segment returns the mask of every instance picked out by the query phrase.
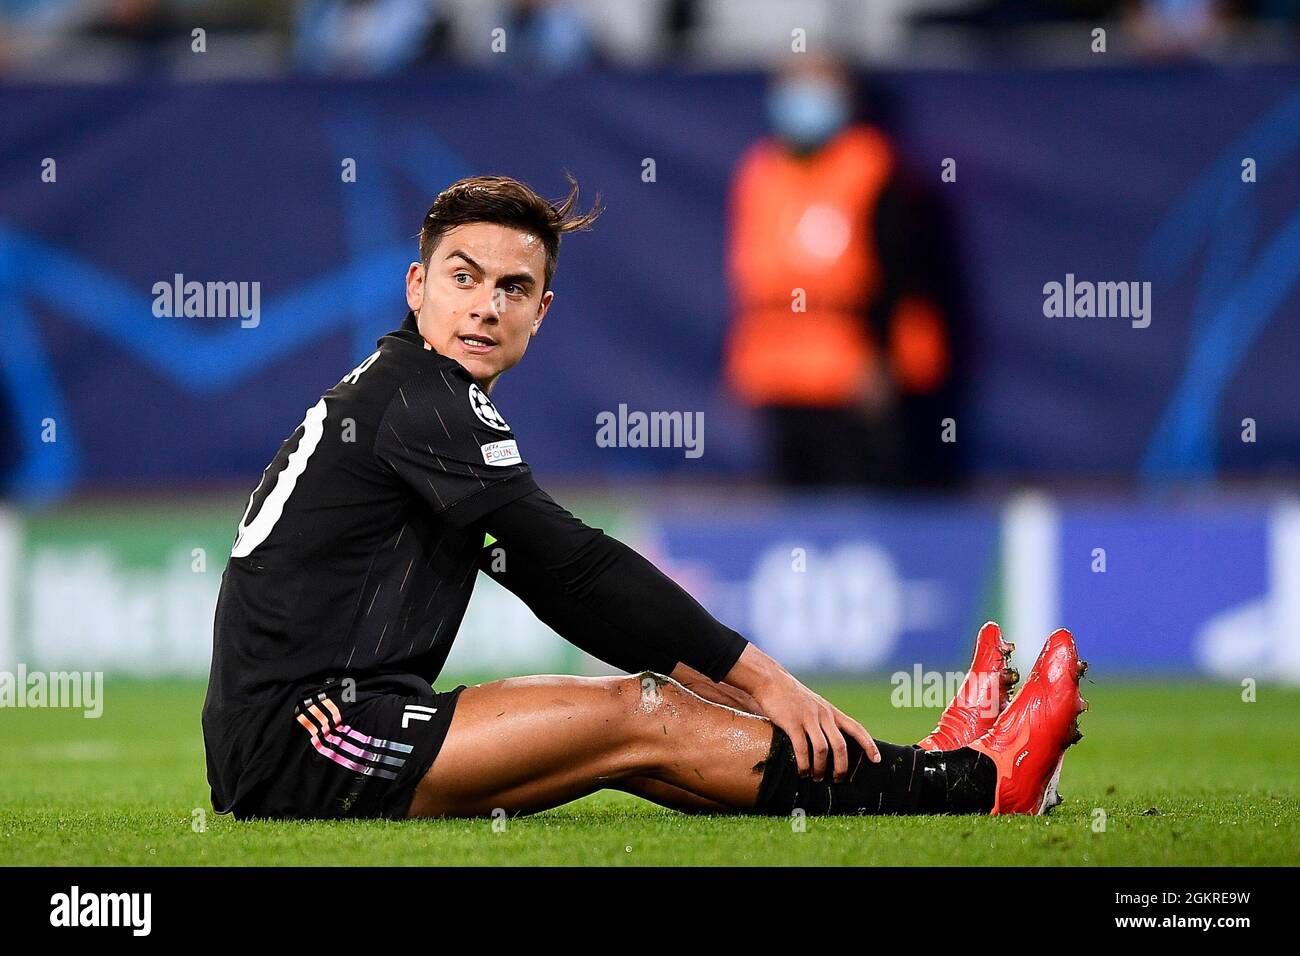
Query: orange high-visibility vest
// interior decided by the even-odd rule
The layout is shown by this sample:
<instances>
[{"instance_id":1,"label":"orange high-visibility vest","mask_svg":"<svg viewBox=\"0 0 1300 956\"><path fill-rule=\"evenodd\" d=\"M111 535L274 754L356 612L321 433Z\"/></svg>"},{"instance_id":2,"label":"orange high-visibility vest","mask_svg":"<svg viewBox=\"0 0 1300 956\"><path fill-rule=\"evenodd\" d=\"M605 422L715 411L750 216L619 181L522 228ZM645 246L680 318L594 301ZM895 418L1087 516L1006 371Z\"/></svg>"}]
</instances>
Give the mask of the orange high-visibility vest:
<instances>
[{"instance_id":1,"label":"orange high-visibility vest","mask_svg":"<svg viewBox=\"0 0 1300 956\"><path fill-rule=\"evenodd\" d=\"M881 282L873 232L873 208L894 167L892 150L882 134L868 126L850 126L810 157L796 157L773 139L752 146L738 165L732 185L728 264L735 314L726 352L725 373L728 383L741 398L754 405L842 406L854 400L875 350L866 327L866 314Z\"/></svg>"}]
</instances>

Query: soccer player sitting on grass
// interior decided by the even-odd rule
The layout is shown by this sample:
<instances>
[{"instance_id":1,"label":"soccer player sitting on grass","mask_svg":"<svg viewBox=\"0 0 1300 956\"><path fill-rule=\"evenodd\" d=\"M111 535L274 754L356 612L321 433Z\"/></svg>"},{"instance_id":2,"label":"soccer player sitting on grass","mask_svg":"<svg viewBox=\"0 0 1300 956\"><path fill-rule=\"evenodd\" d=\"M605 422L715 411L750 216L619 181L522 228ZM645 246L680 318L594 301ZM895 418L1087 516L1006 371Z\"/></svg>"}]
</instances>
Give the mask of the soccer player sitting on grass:
<instances>
[{"instance_id":1,"label":"soccer player sitting on grass","mask_svg":"<svg viewBox=\"0 0 1300 956\"><path fill-rule=\"evenodd\" d=\"M555 206L509 177L479 177L456 182L437 197L422 224L418 259L406 272L407 319L313 406L267 467L248 501L221 585L203 727L213 807L241 818L435 817L533 812L612 787L679 810L769 814L1041 813L1056 801L1056 780L1065 749L1078 737L1080 663L1069 632L1052 633L1014 703L1007 700L1014 677L996 624L981 630L970 675L933 734L917 746L882 743L701 606L639 554L575 518L538 487L509 427L488 396L501 375L520 361L554 301L550 287L562 234L589 227L599 210L576 213L577 186ZM480 568L508 588L566 640L633 676L598 678L555 676L520 677L439 692L432 688L449 653Z\"/></svg>"}]
</instances>

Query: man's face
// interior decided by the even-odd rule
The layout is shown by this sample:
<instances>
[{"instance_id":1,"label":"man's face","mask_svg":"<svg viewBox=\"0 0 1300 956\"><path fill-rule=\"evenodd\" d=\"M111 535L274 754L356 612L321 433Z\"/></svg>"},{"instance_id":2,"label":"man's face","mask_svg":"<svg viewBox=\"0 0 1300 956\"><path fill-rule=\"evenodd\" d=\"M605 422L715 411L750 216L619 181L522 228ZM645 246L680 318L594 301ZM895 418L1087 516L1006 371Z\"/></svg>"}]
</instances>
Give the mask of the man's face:
<instances>
[{"instance_id":1,"label":"man's face","mask_svg":"<svg viewBox=\"0 0 1300 956\"><path fill-rule=\"evenodd\" d=\"M433 251L427 266L412 262L406 278L407 303L416 315L421 336L438 352L459 362L485 391L490 391L499 375L521 361L531 337L537 332L554 296L550 290L543 292L546 252L539 237L523 230L492 223L478 222L455 227L444 234Z\"/></svg>"}]
</instances>

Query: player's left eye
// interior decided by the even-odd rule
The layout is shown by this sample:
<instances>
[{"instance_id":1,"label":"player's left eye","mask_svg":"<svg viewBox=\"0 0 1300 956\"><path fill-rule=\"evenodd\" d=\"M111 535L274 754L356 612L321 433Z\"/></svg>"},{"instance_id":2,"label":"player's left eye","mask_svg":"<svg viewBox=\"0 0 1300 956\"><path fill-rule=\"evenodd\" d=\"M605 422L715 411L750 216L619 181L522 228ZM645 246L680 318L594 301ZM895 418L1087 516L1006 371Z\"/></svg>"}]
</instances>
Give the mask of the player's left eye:
<instances>
[{"instance_id":1,"label":"player's left eye","mask_svg":"<svg viewBox=\"0 0 1300 956\"><path fill-rule=\"evenodd\" d=\"M505 291L510 295L521 295L525 292L521 284L515 283L510 283L505 286Z\"/></svg>"}]
</instances>

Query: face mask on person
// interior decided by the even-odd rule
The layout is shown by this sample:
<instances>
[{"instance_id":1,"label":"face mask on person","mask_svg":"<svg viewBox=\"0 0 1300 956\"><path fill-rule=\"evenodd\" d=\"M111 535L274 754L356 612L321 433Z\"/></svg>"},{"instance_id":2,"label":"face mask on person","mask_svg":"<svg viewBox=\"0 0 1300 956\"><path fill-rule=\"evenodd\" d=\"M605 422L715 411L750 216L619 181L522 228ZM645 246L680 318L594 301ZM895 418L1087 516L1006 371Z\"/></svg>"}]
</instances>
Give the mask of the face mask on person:
<instances>
[{"instance_id":1,"label":"face mask on person","mask_svg":"<svg viewBox=\"0 0 1300 956\"><path fill-rule=\"evenodd\" d=\"M844 127L850 118L850 106L846 93L836 84L814 79L797 79L780 83L773 88L768 98L768 112L770 121L777 135L797 149L810 150L821 146Z\"/></svg>"}]
</instances>

